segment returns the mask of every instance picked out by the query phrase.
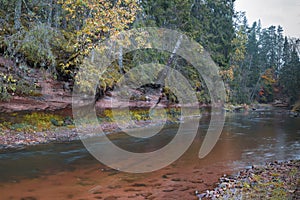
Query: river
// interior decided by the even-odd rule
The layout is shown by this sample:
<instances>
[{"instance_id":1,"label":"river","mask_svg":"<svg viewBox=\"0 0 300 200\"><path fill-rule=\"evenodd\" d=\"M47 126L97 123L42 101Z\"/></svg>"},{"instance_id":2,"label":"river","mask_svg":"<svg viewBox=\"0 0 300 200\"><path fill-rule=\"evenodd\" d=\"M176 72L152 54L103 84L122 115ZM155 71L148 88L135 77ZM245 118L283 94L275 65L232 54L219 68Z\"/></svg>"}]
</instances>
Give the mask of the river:
<instances>
[{"instance_id":1,"label":"river","mask_svg":"<svg viewBox=\"0 0 300 200\"><path fill-rule=\"evenodd\" d=\"M198 134L189 149L176 161L163 169L149 173L139 174L132 174L114 170L102 164L91 156L80 141L76 141L68 143L54 143L28 147L24 149L0 153L0 199L22 200L47 199L104 199L108 200L117 199L195 199L195 191L213 187L218 178L225 173L234 174L240 169L254 165L263 164L268 161L281 160L300 159L300 118L291 118L285 110L271 110L260 112L238 113L230 113L226 115L226 119L222 134L212 152L203 159L198 159L198 152L207 130L210 116L206 115L201 118ZM156 138L157 145L164 144L166 139L174 137L176 126L165 127L161 136ZM135 143L137 148L142 145L141 141L125 140L116 133L113 138L115 142L124 145Z\"/></svg>"}]
</instances>

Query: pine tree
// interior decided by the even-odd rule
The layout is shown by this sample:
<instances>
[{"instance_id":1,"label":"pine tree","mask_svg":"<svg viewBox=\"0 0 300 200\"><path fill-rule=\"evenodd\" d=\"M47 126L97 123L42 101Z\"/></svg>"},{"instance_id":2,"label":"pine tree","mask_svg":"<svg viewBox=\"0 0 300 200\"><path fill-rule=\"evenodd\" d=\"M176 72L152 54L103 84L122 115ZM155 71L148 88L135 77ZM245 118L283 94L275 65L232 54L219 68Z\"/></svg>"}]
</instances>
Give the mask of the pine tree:
<instances>
[{"instance_id":1,"label":"pine tree","mask_svg":"<svg viewBox=\"0 0 300 200\"><path fill-rule=\"evenodd\" d=\"M300 94L300 89L299 91L300 85L300 63L299 56L297 52L295 47L293 47L290 55L291 56L287 55L284 58L286 63L284 65L281 71L280 76L280 82L283 86L286 93L290 98L290 103L291 103L295 102L298 98ZM287 49L288 43L289 42L285 42L285 46Z\"/></svg>"},{"instance_id":2,"label":"pine tree","mask_svg":"<svg viewBox=\"0 0 300 200\"><path fill-rule=\"evenodd\" d=\"M287 65L290 61L291 51L289 50L291 50L289 42L287 37L285 37L284 41L283 50L282 59L283 63L283 67Z\"/></svg>"},{"instance_id":3,"label":"pine tree","mask_svg":"<svg viewBox=\"0 0 300 200\"><path fill-rule=\"evenodd\" d=\"M202 1L195 1L195 4L192 9L193 25L194 31L196 32L195 39L203 45L210 52L213 59L222 69L228 69L230 66L230 55L232 54L233 48L231 42L235 35L233 24L234 8L234 0L217 0L219 1L211 0L204 0Z\"/></svg>"}]
</instances>

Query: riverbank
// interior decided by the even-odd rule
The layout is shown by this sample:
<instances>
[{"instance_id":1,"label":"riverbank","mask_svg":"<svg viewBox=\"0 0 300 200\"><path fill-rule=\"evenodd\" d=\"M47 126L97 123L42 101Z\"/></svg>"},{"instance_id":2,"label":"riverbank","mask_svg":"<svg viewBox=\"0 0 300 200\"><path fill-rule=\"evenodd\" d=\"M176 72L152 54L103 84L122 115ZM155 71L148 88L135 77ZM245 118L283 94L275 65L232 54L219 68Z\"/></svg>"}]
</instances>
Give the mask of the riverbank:
<instances>
[{"instance_id":1,"label":"riverbank","mask_svg":"<svg viewBox=\"0 0 300 200\"><path fill-rule=\"evenodd\" d=\"M58 127L43 131L32 131L28 133L24 132L18 132L11 130L7 130L1 133L0 134L0 151L7 151L15 149L22 149L28 146L39 145L51 143L64 143L73 141L80 140L77 130L74 125L69 126ZM120 132L121 130L115 122L102 122L99 125L105 134L112 134ZM145 128L149 128L153 126L157 126L162 123L158 121L154 123L149 121L142 121L144 122L139 122L139 126L143 126ZM165 123L167 125L173 125L179 122L174 120L170 121L170 120ZM147 125L150 124L152 125Z\"/></svg>"},{"instance_id":2,"label":"riverbank","mask_svg":"<svg viewBox=\"0 0 300 200\"><path fill-rule=\"evenodd\" d=\"M12 149L19 149L27 146L43 144L54 142L60 143L64 142L68 142L80 139L77 133L75 125L72 118L72 110L68 108L66 109L58 110L54 112L31 112L27 111L20 112L4 113L0 114L0 151ZM174 107L161 109L166 109L166 116L156 116L156 119L162 119L160 120L152 120L148 109L141 108L137 108L130 111L131 118L135 123L136 125L144 127L161 125L161 123L165 123L164 120L167 116L166 124L168 125L182 122L180 108ZM102 111L97 114L98 121L104 133L115 133L120 132L117 122L114 121L114 116L111 109L102 109ZM253 113L263 113L271 111L274 109L271 105L254 105L250 107L245 105L237 106L227 105L224 109L227 113L242 113L246 114ZM201 114L204 115L209 115L210 111L210 107L202 107ZM116 110L118 116L126 116L127 111L123 109ZM275 112L289 115L289 110L280 109L275 111ZM192 113L191 117L195 117ZM131 128L128 124L127 128Z\"/></svg>"},{"instance_id":3,"label":"riverbank","mask_svg":"<svg viewBox=\"0 0 300 200\"><path fill-rule=\"evenodd\" d=\"M207 199L272 199L276 199L280 200L285 199L300 199L300 160L291 160L280 162L276 161L268 163L263 166L256 166L254 165L250 168L239 171L237 175L231 176L224 175L219 179L218 186L212 190L207 190L195 195L200 199L198 200Z\"/></svg>"}]
</instances>

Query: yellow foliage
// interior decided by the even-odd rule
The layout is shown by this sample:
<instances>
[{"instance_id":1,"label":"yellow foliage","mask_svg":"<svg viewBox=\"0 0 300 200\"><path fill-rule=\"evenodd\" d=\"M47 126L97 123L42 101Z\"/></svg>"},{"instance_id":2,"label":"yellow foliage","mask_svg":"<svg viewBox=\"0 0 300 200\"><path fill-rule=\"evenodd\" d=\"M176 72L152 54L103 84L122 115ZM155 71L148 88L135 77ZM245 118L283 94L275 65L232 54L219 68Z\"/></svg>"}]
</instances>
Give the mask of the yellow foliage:
<instances>
[{"instance_id":1,"label":"yellow foliage","mask_svg":"<svg viewBox=\"0 0 300 200\"><path fill-rule=\"evenodd\" d=\"M261 77L265 82L267 84L271 84L269 85L276 83L276 81L274 77L274 70L272 69L267 69L263 75Z\"/></svg>"},{"instance_id":2,"label":"yellow foliage","mask_svg":"<svg viewBox=\"0 0 300 200\"><path fill-rule=\"evenodd\" d=\"M40 131L49 130L53 125L54 124L50 121L54 120L58 122L59 124L63 124L63 117L57 115L45 113L34 112L26 115L23 117L23 121L28 124L33 126L34 127L36 131Z\"/></svg>"},{"instance_id":3,"label":"yellow foliage","mask_svg":"<svg viewBox=\"0 0 300 200\"><path fill-rule=\"evenodd\" d=\"M62 5L63 10L64 10L69 29L74 33L72 37L75 43L70 44L72 47L74 53L71 57L75 58L80 57L77 60L73 59L69 59L68 63L62 63L59 65L63 68L71 66L75 66L79 64L84 56L90 53L91 49L94 48L96 43L127 28L130 24L134 22L136 15L139 10L139 6L137 0L127 0L123 1L119 0L114 3L112 1L102 0L61 0L57 1Z\"/></svg>"},{"instance_id":4,"label":"yellow foliage","mask_svg":"<svg viewBox=\"0 0 300 200\"><path fill-rule=\"evenodd\" d=\"M234 68L236 67L232 66L227 70L221 70L219 73L223 79L223 80L228 79L232 81L234 78Z\"/></svg>"},{"instance_id":5,"label":"yellow foliage","mask_svg":"<svg viewBox=\"0 0 300 200\"><path fill-rule=\"evenodd\" d=\"M236 36L233 38L232 43L233 47L234 45L234 50L232 54L233 63L234 62L239 62L243 60L244 60L246 52L247 35L244 32L242 28L241 28L236 32Z\"/></svg>"}]
</instances>

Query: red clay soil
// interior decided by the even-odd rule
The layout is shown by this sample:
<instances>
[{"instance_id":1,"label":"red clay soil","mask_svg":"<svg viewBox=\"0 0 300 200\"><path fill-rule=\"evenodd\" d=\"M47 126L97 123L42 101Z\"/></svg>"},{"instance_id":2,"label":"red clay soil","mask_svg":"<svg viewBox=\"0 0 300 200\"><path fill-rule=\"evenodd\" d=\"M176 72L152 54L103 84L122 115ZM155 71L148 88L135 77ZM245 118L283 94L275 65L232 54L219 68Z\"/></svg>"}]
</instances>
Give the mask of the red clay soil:
<instances>
[{"instance_id":1,"label":"red clay soil","mask_svg":"<svg viewBox=\"0 0 300 200\"><path fill-rule=\"evenodd\" d=\"M37 84L40 88L36 91L37 95L35 96L17 96L13 95L8 101L0 101L0 111L5 113L23 111L51 111L62 110L67 108L71 108L72 104L72 92L68 89L64 89L64 84L68 84L68 83L55 80L48 75L43 75L49 78L42 78L39 76L33 74L31 78L37 79ZM97 110L107 108L126 108L130 107L143 108L148 108L156 104L158 101L160 95L159 91L157 94L148 94L149 101L129 101L123 102L113 97L115 96L114 92L110 92L111 97L107 96L97 101L95 106ZM167 106L167 100L163 99L157 107L165 107ZM183 105L186 106L198 106L198 104L194 104L192 105ZM139 93L139 91L132 91L136 93ZM168 105L169 106L177 106L175 105ZM200 105L205 107L206 105Z\"/></svg>"}]
</instances>

